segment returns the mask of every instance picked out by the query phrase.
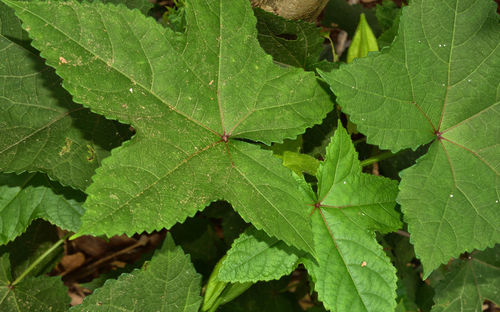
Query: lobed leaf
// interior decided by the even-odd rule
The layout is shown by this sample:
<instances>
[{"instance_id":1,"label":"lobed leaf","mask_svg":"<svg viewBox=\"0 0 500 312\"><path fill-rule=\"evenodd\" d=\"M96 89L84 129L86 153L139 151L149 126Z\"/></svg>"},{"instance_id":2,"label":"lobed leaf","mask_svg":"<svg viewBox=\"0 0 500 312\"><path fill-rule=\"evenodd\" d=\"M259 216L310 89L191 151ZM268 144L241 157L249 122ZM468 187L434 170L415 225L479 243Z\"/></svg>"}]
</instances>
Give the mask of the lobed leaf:
<instances>
[{"instance_id":1,"label":"lobed leaf","mask_svg":"<svg viewBox=\"0 0 500 312\"><path fill-rule=\"evenodd\" d=\"M17 173L39 171L47 173L51 179L57 180L64 185L68 185L84 190L90 183L91 177L103 158L108 157L110 149L117 146L129 135L126 127L105 119L72 102L71 96L60 86L62 80L55 75L54 70L44 65L43 61L29 45L28 35L21 27L21 22L16 18L12 9L0 2L0 76L0 84L2 88L0 95L0 171Z\"/></svg>"},{"instance_id":2,"label":"lobed leaf","mask_svg":"<svg viewBox=\"0 0 500 312\"><path fill-rule=\"evenodd\" d=\"M326 308L335 311L394 311L395 307L396 271L375 238L373 230L384 232L394 231L401 226L398 214L394 209L397 192L397 182L385 178L363 174L353 145L346 131L340 124L327 148L326 160L318 168L318 200L311 199L313 203L312 223L317 261L303 260L315 284L315 289Z\"/></svg>"},{"instance_id":3,"label":"lobed leaf","mask_svg":"<svg viewBox=\"0 0 500 312\"><path fill-rule=\"evenodd\" d=\"M132 125L138 131L132 139L113 151L113 156L102 164L94 178L94 183L87 189L88 197L81 233L102 234L134 233L169 227L202 209L212 201L223 199L229 201L242 217L267 233L303 250L312 251L312 235L307 215L300 205L303 200L296 191L297 186L289 171L267 152L239 139L259 141L267 144L296 136L323 118L332 105L327 94L320 86L314 75L295 68L282 68L273 64L272 59L261 50L256 39L255 18L248 2L244 0L194 0L186 3L185 11L187 26L184 34L176 33L134 11L111 5L65 2L18 2L5 0L18 14L34 39L33 44L64 79L64 86L77 101L106 116Z\"/></svg>"},{"instance_id":4,"label":"lobed leaf","mask_svg":"<svg viewBox=\"0 0 500 312\"><path fill-rule=\"evenodd\" d=\"M198 312L202 299L200 295L201 291L201 276L197 274L190 261L190 257L184 254L180 247L176 247L172 238L169 233L161 249L157 250L149 263L145 264L141 270L137 269L128 274L123 274L116 280L108 280L102 287L97 289L93 294L85 298L84 302L80 305L72 307L69 311L161 311L169 311Z\"/></svg>"},{"instance_id":5,"label":"lobed leaf","mask_svg":"<svg viewBox=\"0 0 500 312\"><path fill-rule=\"evenodd\" d=\"M416 253L424 265L424 277L428 276L436 267L463 252L486 248L500 242L500 216L497 212L500 204L499 154L500 124L500 95L497 91L500 84L500 29L494 3L490 1L462 1L416 0L402 10L398 35L391 47L377 55L358 60L335 71L322 74L338 97L338 103L367 137L369 142L396 151L409 147L415 150L418 146L432 142L427 154L418 160L416 165L402 172L398 201L402 207ZM470 51L476 51L476 57L470 57Z\"/></svg>"},{"instance_id":6,"label":"lobed leaf","mask_svg":"<svg viewBox=\"0 0 500 312\"><path fill-rule=\"evenodd\" d=\"M434 298L435 304L432 309L432 312L445 311L483 311L483 302L487 299L497 304L500 303L500 296L498 292L500 288L500 250L498 245L494 248L479 252L475 252L466 259L458 259L453 261L444 279L440 281L436 288L436 294Z\"/></svg>"}]
</instances>

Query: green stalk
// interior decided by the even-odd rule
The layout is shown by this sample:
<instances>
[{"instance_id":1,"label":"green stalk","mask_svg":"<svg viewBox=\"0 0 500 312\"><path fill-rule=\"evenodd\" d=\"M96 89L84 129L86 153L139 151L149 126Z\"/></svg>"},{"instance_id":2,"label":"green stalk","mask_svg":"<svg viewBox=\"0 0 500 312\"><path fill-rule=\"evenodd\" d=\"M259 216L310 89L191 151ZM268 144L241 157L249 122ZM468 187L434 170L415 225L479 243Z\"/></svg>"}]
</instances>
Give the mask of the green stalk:
<instances>
[{"instance_id":1,"label":"green stalk","mask_svg":"<svg viewBox=\"0 0 500 312\"><path fill-rule=\"evenodd\" d=\"M71 234L67 234L48 249L33 262L20 276L11 283L10 282L10 286L14 286L23 280L32 270L62 244L70 235Z\"/></svg>"},{"instance_id":2,"label":"green stalk","mask_svg":"<svg viewBox=\"0 0 500 312\"><path fill-rule=\"evenodd\" d=\"M364 160L360 162L360 165L363 167L368 166L374 163L390 158L396 155L390 151L386 151L377 155Z\"/></svg>"}]
</instances>

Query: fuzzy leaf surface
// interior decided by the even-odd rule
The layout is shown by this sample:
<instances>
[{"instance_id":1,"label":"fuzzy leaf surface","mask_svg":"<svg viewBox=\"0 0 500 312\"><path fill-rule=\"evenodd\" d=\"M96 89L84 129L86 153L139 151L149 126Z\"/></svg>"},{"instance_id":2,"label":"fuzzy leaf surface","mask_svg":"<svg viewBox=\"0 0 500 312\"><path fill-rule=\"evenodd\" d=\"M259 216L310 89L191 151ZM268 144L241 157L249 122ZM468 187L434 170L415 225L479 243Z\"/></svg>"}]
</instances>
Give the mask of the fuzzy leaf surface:
<instances>
[{"instance_id":1,"label":"fuzzy leaf surface","mask_svg":"<svg viewBox=\"0 0 500 312\"><path fill-rule=\"evenodd\" d=\"M51 179L56 180L64 185L68 185L84 190L90 183L91 177L103 159L109 155L111 148L118 146L128 135L127 127L123 126L92 113L87 109L73 102L70 95L61 86L61 80L29 46L28 35L21 27L21 22L14 14L13 10L0 1L0 84L3 88L0 92L0 171L20 173L27 171L39 171L47 173Z\"/></svg>"},{"instance_id":2,"label":"fuzzy leaf surface","mask_svg":"<svg viewBox=\"0 0 500 312\"><path fill-rule=\"evenodd\" d=\"M258 231L253 227L249 227L239 238L235 240L225 259L222 263L217 279L228 282L246 282L267 281L276 279L289 274L297 266L299 257L297 251L278 240L265 234L263 231Z\"/></svg>"},{"instance_id":3,"label":"fuzzy leaf surface","mask_svg":"<svg viewBox=\"0 0 500 312\"><path fill-rule=\"evenodd\" d=\"M180 247L176 246L169 233L162 247L157 251L149 263L145 264L142 269L136 269L129 274L124 273L116 280L108 280L102 287L97 289L93 294L85 298L84 302L80 305L72 307L69 311L104 311L108 312L119 311L156 311L187 312L198 312L202 299L200 295L201 291L201 277L195 270L190 260L189 255L185 255Z\"/></svg>"},{"instance_id":4,"label":"fuzzy leaf surface","mask_svg":"<svg viewBox=\"0 0 500 312\"><path fill-rule=\"evenodd\" d=\"M484 300L488 299L498 305L500 302L500 249L498 245L496 247L479 252L474 252L469 259L464 260L460 259L454 260L445 276L445 279L440 281L436 288L436 294L434 298L435 304L432 309L432 312L449 312L453 311L468 312L478 312L483 311L482 307Z\"/></svg>"},{"instance_id":5,"label":"fuzzy leaf surface","mask_svg":"<svg viewBox=\"0 0 500 312\"><path fill-rule=\"evenodd\" d=\"M424 266L424 276L428 276L436 267L463 252L486 248L500 242L500 198L500 157L500 92L500 27L494 1L462 1L419 0L402 9L398 35L390 48L377 55L361 59L328 74L323 74L337 97L338 103L357 125L359 131L367 135L368 142L395 151L408 147L414 149L421 145L432 142L427 154L418 160L416 165L402 172L398 201L402 206L416 252ZM476 56L471 59L469 51L476 51Z\"/></svg>"},{"instance_id":6,"label":"fuzzy leaf surface","mask_svg":"<svg viewBox=\"0 0 500 312\"><path fill-rule=\"evenodd\" d=\"M318 168L318 200L311 199L311 205L315 205L312 217L312 225L317 256L317 262L304 259L305 264L315 284L315 289L326 308L335 311L394 311L396 304L396 280L395 269L375 238L374 230L385 232L396 230L401 226L398 213L394 209L397 192L397 182L389 179L362 173L357 154L346 130L340 124L327 148L326 160Z\"/></svg>"},{"instance_id":7,"label":"fuzzy leaf surface","mask_svg":"<svg viewBox=\"0 0 500 312\"><path fill-rule=\"evenodd\" d=\"M67 289L59 277L48 277L44 276L36 277L29 277L24 279L18 284L12 287L8 284L12 281L10 262L8 253L3 253L0 257L0 311L27 312L44 312L48 311L61 312L66 311L71 299L67 294Z\"/></svg>"},{"instance_id":8,"label":"fuzzy leaf surface","mask_svg":"<svg viewBox=\"0 0 500 312\"><path fill-rule=\"evenodd\" d=\"M301 249L312 251L312 236L309 221L300 204L303 200L296 192L297 186L289 171L267 152L254 145L237 139L259 141L267 144L296 136L323 118L332 106L327 94L320 86L315 76L300 69L279 67L261 49L256 38L255 17L247 0L195 0L187 2L185 8L187 26L184 34L175 33L136 11L101 3L81 4L70 2L17 2L6 0L15 9L34 39L33 44L57 71L75 100L108 117L132 124L137 131L132 139L113 151L113 156L100 167L89 189L81 233L104 234L133 233L169 227L202 209L210 202L220 199L228 200L242 217L267 233Z\"/></svg>"},{"instance_id":9,"label":"fuzzy leaf surface","mask_svg":"<svg viewBox=\"0 0 500 312\"><path fill-rule=\"evenodd\" d=\"M24 232L33 220L40 218L69 231L77 231L81 223L80 219L84 212L82 207L84 196L81 194L70 189L66 189L48 179L46 175L39 173L26 173L21 175L7 174L0 174L0 245L11 241Z\"/></svg>"}]
</instances>

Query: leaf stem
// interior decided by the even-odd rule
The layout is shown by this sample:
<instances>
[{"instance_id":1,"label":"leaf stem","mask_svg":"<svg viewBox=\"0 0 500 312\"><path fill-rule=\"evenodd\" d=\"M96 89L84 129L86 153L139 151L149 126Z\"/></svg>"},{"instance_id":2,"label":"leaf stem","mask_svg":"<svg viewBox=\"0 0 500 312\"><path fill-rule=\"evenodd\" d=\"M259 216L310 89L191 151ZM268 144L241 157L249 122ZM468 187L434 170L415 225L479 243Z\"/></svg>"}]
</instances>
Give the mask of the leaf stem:
<instances>
[{"instance_id":1,"label":"leaf stem","mask_svg":"<svg viewBox=\"0 0 500 312\"><path fill-rule=\"evenodd\" d=\"M390 151L386 151L377 155L364 160L360 162L361 167L365 167L377 162L390 158L396 155Z\"/></svg>"},{"instance_id":2,"label":"leaf stem","mask_svg":"<svg viewBox=\"0 0 500 312\"><path fill-rule=\"evenodd\" d=\"M71 234L69 233L59 240L42 254L18 277L11 283L10 282L10 286L14 286L23 280L34 268L48 256L62 244Z\"/></svg>"}]
</instances>

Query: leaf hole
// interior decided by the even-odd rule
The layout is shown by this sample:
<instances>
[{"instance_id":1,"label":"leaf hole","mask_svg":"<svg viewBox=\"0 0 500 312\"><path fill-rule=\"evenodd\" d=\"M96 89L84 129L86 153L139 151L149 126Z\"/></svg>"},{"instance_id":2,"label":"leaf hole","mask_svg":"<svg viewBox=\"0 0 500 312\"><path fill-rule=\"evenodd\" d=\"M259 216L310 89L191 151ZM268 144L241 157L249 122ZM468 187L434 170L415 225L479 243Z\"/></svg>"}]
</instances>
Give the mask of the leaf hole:
<instances>
[{"instance_id":1,"label":"leaf hole","mask_svg":"<svg viewBox=\"0 0 500 312\"><path fill-rule=\"evenodd\" d=\"M281 34L275 35L278 37L286 40L293 41L298 39L296 38L298 38L296 34L283 33Z\"/></svg>"}]
</instances>

